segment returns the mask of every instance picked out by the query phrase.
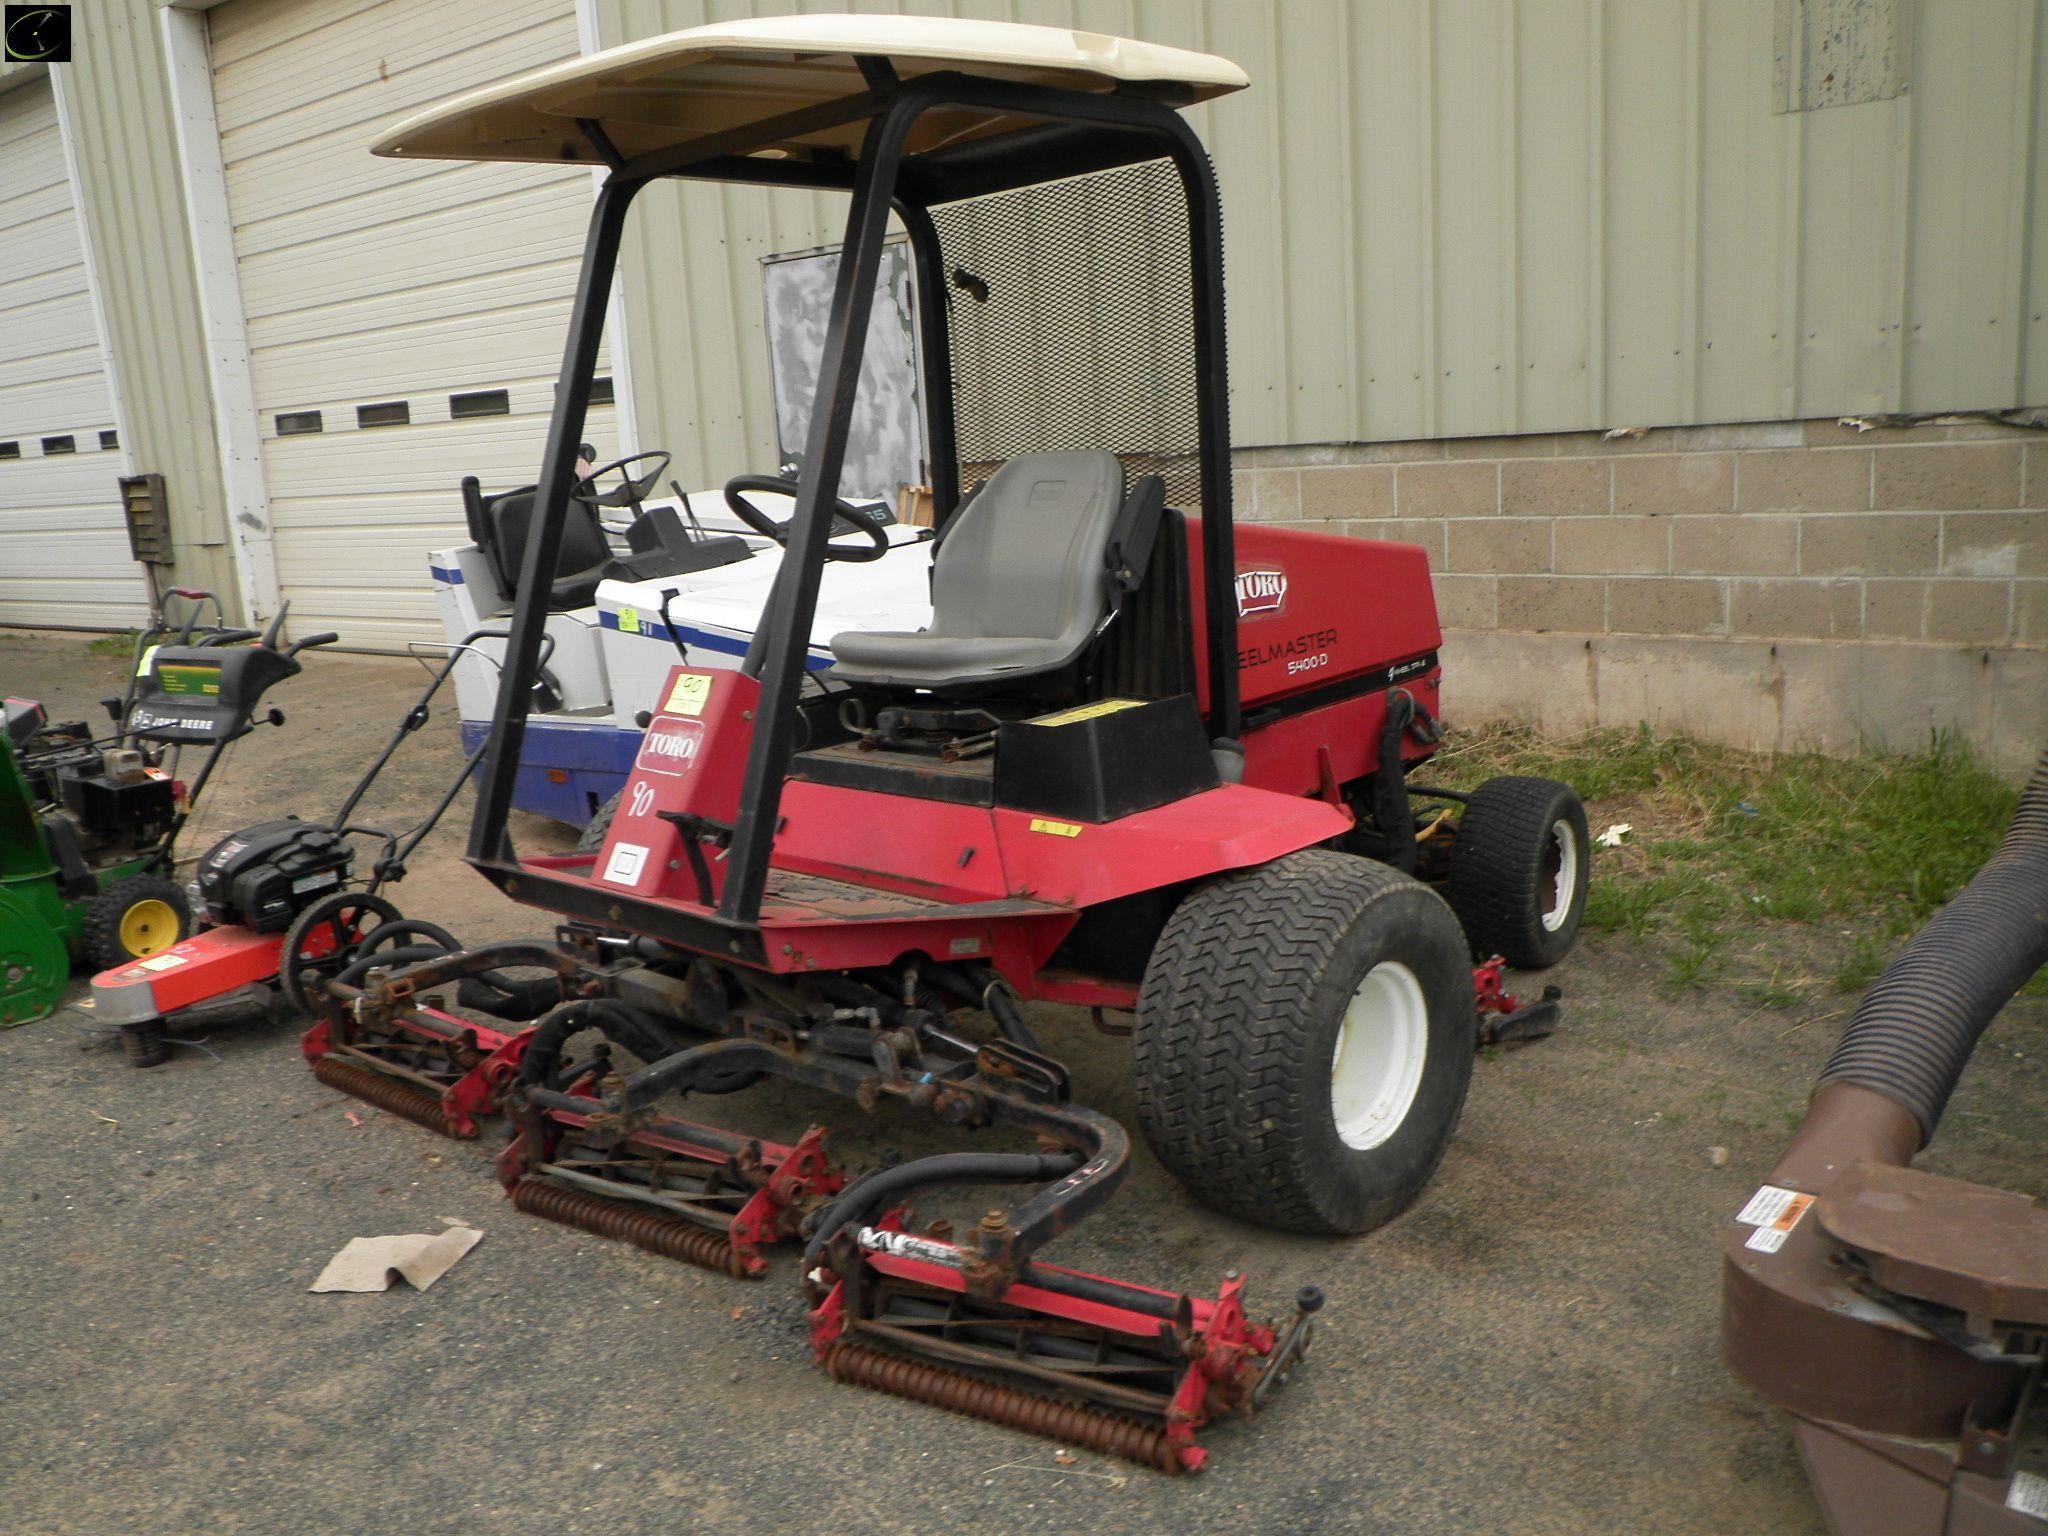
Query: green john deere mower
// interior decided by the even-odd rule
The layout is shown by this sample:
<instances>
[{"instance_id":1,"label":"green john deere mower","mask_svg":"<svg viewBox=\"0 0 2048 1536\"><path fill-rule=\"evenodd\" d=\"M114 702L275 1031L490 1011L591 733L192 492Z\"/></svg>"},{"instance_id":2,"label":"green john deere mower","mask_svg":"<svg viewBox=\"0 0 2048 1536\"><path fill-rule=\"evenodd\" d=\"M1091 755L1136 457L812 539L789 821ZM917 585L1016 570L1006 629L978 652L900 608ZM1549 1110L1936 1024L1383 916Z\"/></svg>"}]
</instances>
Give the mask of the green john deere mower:
<instances>
[{"instance_id":1,"label":"green john deere mower","mask_svg":"<svg viewBox=\"0 0 2048 1536\"><path fill-rule=\"evenodd\" d=\"M192 932L191 903L175 877L173 854L178 834L228 745L263 723L283 724L280 710L253 721L256 703L269 688L301 671L296 652L338 638L324 633L279 650L282 611L267 632L226 627L213 594L178 588L169 595L190 604L179 626L160 618L138 640L123 694L105 701L112 733L98 738L84 721L52 723L39 702L6 697L0 743L0 1028L31 1022L57 1007L74 960L107 969L164 951ZM189 789L178 776L181 756L188 745L205 751ZM210 602L216 622L199 623Z\"/></svg>"}]
</instances>

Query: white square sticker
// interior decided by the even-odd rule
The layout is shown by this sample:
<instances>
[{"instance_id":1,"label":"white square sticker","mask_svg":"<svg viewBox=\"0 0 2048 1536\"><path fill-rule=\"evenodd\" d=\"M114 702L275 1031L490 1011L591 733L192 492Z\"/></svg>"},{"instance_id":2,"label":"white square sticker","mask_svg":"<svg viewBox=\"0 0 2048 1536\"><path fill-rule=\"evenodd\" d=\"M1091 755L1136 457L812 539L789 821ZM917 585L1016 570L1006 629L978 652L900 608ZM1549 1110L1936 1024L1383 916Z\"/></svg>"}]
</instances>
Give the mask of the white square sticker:
<instances>
[{"instance_id":1,"label":"white square sticker","mask_svg":"<svg viewBox=\"0 0 2048 1536\"><path fill-rule=\"evenodd\" d=\"M609 882L637 886L650 850L646 846L622 843L615 845L606 866L603 878Z\"/></svg>"},{"instance_id":2,"label":"white square sticker","mask_svg":"<svg viewBox=\"0 0 2048 1536\"><path fill-rule=\"evenodd\" d=\"M2019 1471L2014 1474L2007 1493L2006 1504L2008 1508L2032 1516L2048 1519L2048 1478L2031 1472Z\"/></svg>"}]
</instances>

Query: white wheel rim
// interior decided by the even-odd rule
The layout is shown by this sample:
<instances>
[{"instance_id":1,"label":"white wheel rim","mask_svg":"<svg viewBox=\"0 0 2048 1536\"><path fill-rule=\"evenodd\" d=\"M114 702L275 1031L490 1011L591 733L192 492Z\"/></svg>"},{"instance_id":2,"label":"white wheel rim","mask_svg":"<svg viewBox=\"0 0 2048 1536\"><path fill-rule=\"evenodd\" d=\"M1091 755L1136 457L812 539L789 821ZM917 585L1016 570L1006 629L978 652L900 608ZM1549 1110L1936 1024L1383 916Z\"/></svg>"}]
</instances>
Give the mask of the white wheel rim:
<instances>
[{"instance_id":1,"label":"white wheel rim","mask_svg":"<svg viewBox=\"0 0 2048 1536\"><path fill-rule=\"evenodd\" d=\"M1334 1046L1331 1073L1331 1102L1336 1131L1346 1147L1366 1151L1384 1143L1400 1128L1413 1105L1422 1080L1428 1034L1428 1010L1423 990L1413 971L1399 962L1385 961L1370 969L1349 1003Z\"/></svg>"},{"instance_id":2,"label":"white wheel rim","mask_svg":"<svg viewBox=\"0 0 2048 1536\"><path fill-rule=\"evenodd\" d=\"M1578 882L1580 861L1576 831L1567 820L1559 819L1551 826L1545 868L1554 869L1550 878L1549 904L1540 918L1545 929L1554 933L1563 927L1570 913Z\"/></svg>"}]
</instances>

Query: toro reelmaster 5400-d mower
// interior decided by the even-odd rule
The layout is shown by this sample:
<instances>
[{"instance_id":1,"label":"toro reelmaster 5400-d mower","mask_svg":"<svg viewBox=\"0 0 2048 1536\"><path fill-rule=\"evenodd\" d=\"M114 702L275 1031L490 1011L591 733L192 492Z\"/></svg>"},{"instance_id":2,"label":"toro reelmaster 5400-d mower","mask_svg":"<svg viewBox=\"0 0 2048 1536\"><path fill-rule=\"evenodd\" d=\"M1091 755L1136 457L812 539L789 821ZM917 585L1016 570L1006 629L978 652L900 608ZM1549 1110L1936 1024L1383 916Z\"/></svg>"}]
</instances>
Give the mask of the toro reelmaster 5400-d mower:
<instances>
[{"instance_id":1,"label":"toro reelmaster 5400-d mower","mask_svg":"<svg viewBox=\"0 0 2048 1536\"><path fill-rule=\"evenodd\" d=\"M1218 1210L1296 1233L1359 1234L1395 1216L1430 1179L1457 1121L1474 1063L1476 956L1544 966L1573 942L1588 868L1583 810L1561 784L1496 780L1418 833L1410 773L1436 741L1439 634L1421 549L1232 523L1220 206L1209 160L1177 109L1247 83L1228 60L1061 29L896 17L803 16L707 26L576 60L473 93L392 129L380 154L603 166L468 854L507 895L567 918L555 945L494 946L323 985L326 1039L367 1066L455 1030L429 990L508 964L552 968L566 998L524 1049L506 1172L521 1206L736 1272L753 1272L762 1240L801 1234L816 1350L833 1375L1179 1471L1200 1466L1199 1425L1260 1406L1307 1348L1314 1294L1280 1327L1251 1321L1238 1277L1206 1299L1045 1264L1038 1250L1107 1200L1129 1163L1124 1129L1070 1100L1068 1074L1026 1027L1027 999L1128 1014L1141 1129L1163 1163ZM515 852L506 821L623 220L638 191L665 176L849 194L844 242L792 516L772 528L788 549L748 657L738 670L671 669L600 849L545 858ZM880 533L835 493L891 214L911 242L938 532L927 630L838 634L823 696L802 687L822 563L852 552L833 525ZM842 1183L812 1136L780 1148L654 1114L669 1094L739 1089L763 1074L1019 1140L1024 1148L923 1157ZM943 1186L1035 1186L965 1230L914 1223L905 1203ZM592 1026L630 1046L647 1024L692 1042L630 1071L570 1046ZM1547 1000L1509 1025L1539 1032L1556 1006Z\"/></svg>"}]
</instances>

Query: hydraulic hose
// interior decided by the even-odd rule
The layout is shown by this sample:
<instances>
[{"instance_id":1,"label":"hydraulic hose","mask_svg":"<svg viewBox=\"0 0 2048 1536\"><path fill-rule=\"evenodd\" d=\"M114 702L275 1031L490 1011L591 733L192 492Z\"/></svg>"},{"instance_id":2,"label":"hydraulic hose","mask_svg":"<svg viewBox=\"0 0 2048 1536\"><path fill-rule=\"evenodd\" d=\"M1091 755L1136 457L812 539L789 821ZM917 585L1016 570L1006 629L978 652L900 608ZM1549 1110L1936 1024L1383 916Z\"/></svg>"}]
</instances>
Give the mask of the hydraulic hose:
<instances>
[{"instance_id":1,"label":"hydraulic hose","mask_svg":"<svg viewBox=\"0 0 2048 1536\"><path fill-rule=\"evenodd\" d=\"M516 1022L525 1022L540 1016L560 1001L560 981L554 975L521 980L493 971L459 979L456 995L463 1006ZM406 947L406 964L435 956L436 952L425 945L440 945L440 952L455 953L463 947L446 928L423 919L399 919L380 925L362 937L358 946L365 954L373 954L379 946L402 938L426 941ZM375 957L388 967L393 961L394 950Z\"/></svg>"},{"instance_id":2,"label":"hydraulic hose","mask_svg":"<svg viewBox=\"0 0 2048 1536\"><path fill-rule=\"evenodd\" d=\"M1933 1135L1947 1103L1984 1029L2010 998L2048 958L2048 749L2044 749L2001 845L1969 884L1923 927L1887 967L1859 1005L1816 1085L1849 1084L1881 1094L1909 1111L1918 1122L1922 1147Z\"/></svg>"},{"instance_id":3,"label":"hydraulic hose","mask_svg":"<svg viewBox=\"0 0 2048 1536\"><path fill-rule=\"evenodd\" d=\"M666 1031L622 1002L611 999L589 999L567 1003L547 1015L536 1027L520 1063L519 1082L530 1087L548 1085L569 1038L592 1027L644 1059L660 1060L679 1048Z\"/></svg>"},{"instance_id":4,"label":"hydraulic hose","mask_svg":"<svg viewBox=\"0 0 2048 1536\"><path fill-rule=\"evenodd\" d=\"M985 967L976 968L972 980L944 966L936 966L926 973L926 980L968 1004L988 1011L1006 1040L1029 1049L1038 1050L1038 1043L1026 1024L1008 987L994 971Z\"/></svg>"},{"instance_id":5,"label":"hydraulic hose","mask_svg":"<svg viewBox=\"0 0 2048 1536\"><path fill-rule=\"evenodd\" d=\"M426 960L440 957L445 951L433 945L409 945L366 955L352 962L333 979L337 982L349 986L360 986L370 971L377 969L396 969Z\"/></svg>"},{"instance_id":6,"label":"hydraulic hose","mask_svg":"<svg viewBox=\"0 0 2048 1536\"><path fill-rule=\"evenodd\" d=\"M1075 1151L1050 1154L978 1153L946 1154L920 1159L877 1171L857 1181L818 1214L804 1252L804 1272L815 1267L826 1246L838 1231L873 1214L877 1209L914 1190L943 1186L994 1183L1035 1183L1064 1177L1081 1166L1085 1158Z\"/></svg>"}]
</instances>

